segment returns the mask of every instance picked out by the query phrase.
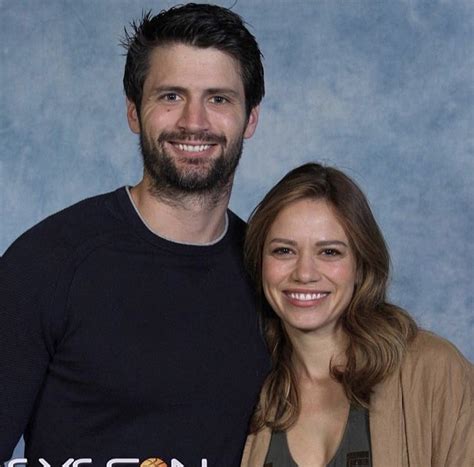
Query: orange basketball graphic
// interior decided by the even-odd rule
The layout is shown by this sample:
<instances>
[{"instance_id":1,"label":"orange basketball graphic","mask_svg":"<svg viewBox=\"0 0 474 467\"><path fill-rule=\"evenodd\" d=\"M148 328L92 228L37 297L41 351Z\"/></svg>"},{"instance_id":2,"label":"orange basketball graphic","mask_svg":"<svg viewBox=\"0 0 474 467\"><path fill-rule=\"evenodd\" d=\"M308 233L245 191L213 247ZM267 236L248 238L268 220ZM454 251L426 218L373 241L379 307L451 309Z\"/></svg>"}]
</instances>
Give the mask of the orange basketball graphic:
<instances>
[{"instance_id":1,"label":"orange basketball graphic","mask_svg":"<svg viewBox=\"0 0 474 467\"><path fill-rule=\"evenodd\" d=\"M140 467L167 467L167 464L162 460L158 458L151 458L144 460L140 465Z\"/></svg>"}]
</instances>

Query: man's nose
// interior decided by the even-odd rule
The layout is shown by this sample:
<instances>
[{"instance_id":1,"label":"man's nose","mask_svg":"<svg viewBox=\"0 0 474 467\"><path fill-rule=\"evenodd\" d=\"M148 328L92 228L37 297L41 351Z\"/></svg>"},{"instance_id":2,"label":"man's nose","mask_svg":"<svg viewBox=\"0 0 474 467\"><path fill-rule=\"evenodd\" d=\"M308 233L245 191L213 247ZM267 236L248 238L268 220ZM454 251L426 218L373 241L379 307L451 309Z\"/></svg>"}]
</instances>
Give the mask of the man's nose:
<instances>
[{"instance_id":1,"label":"man's nose","mask_svg":"<svg viewBox=\"0 0 474 467\"><path fill-rule=\"evenodd\" d=\"M205 131L209 130L209 122L208 117L207 110L204 103L199 100L195 100L189 99L185 104L183 108L182 113L178 122L179 128L183 130L194 131Z\"/></svg>"},{"instance_id":2,"label":"man's nose","mask_svg":"<svg viewBox=\"0 0 474 467\"><path fill-rule=\"evenodd\" d=\"M303 283L318 282L321 278L321 273L319 269L317 261L312 254L306 253L302 253L298 258L295 267L293 275L294 279L298 282Z\"/></svg>"}]
</instances>

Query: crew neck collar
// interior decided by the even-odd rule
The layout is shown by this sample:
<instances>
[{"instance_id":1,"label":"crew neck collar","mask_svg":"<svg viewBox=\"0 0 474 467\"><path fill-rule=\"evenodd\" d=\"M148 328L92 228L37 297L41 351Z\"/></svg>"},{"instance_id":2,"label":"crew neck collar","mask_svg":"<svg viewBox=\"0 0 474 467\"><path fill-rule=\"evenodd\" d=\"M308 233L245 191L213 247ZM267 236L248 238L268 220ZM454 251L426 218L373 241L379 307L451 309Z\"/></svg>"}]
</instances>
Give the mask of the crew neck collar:
<instances>
[{"instance_id":1,"label":"crew neck collar","mask_svg":"<svg viewBox=\"0 0 474 467\"><path fill-rule=\"evenodd\" d=\"M207 247L215 245L219 243L226 235L228 231L229 223L229 218L227 210L225 213L225 225L222 233L217 238L210 242L203 243L183 242L177 241L173 239L169 238L158 233L151 228L145 220L136 206L131 194L130 186L125 186L125 190L128 196L129 201L134 211L145 228L151 233L155 236L164 240L168 242L174 243L179 245L183 245L197 247Z\"/></svg>"}]
</instances>

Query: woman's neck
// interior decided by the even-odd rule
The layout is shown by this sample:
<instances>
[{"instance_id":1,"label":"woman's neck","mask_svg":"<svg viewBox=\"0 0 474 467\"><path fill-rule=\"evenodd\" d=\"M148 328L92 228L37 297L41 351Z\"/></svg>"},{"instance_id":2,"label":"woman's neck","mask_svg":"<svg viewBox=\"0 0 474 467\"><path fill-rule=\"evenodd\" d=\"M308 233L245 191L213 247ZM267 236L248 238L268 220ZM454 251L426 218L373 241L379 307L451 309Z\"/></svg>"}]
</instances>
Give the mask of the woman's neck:
<instances>
[{"instance_id":1,"label":"woman's neck","mask_svg":"<svg viewBox=\"0 0 474 467\"><path fill-rule=\"evenodd\" d=\"M339 327L336 331L322 335L317 335L310 333L301 333L289 335L293 348L293 363L298 377L312 381L323 381L330 378L330 369L331 365L342 366L346 363L345 351L347 347L348 340L343 330Z\"/></svg>"}]
</instances>

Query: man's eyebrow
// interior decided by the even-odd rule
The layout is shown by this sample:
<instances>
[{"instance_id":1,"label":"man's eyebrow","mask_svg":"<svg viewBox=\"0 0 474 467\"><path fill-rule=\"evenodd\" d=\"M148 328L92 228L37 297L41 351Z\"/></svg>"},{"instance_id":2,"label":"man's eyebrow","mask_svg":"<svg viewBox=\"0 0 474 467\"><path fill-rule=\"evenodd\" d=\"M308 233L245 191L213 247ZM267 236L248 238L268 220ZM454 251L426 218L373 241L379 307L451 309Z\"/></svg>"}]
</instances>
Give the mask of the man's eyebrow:
<instances>
[{"instance_id":1,"label":"man's eyebrow","mask_svg":"<svg viewBox=\"0 0 474 467\"><path fill-rule=\"evenodd\" d=\"M234 97L239 97L239 92L231 88L210 88L206 90L206 93L210 95L221 94L228 95Z\"/></svg>"},{"instance_id":2,"label":"man's eyebrow","mask_svg":"<svg viewBox=\"0 0 474 467\"><path fill-rule=\"evenodd\" d=\"M153 87L151 92L154 94L166 93L168 92L169 93L173 92L180 93L182 94L187 92L185 88L179 86L167 85L163 85L159 86Z\"/></svg>"},{"instance_id":3,"label":"man's eyebrow","mask_svg":"<svg viewBox=\"0 0 474 467\"><path fill-rule=\"evenodd\" d=\"M162 85L153 87L151 93L156 94L171 92L175 92L181 94L186 94L189 92L186 88L178 86L170 85ZM231 88L218 87L220 88L209 88L205 90L205 94L210 95L222 94L234 97L239 97L239 92Z\"/></svg>"}]
</instances>

